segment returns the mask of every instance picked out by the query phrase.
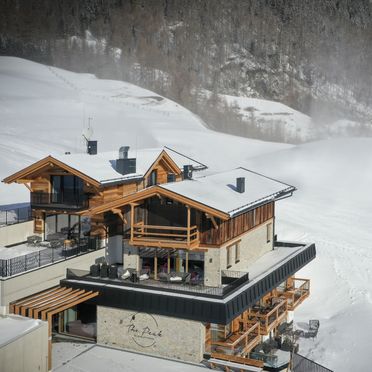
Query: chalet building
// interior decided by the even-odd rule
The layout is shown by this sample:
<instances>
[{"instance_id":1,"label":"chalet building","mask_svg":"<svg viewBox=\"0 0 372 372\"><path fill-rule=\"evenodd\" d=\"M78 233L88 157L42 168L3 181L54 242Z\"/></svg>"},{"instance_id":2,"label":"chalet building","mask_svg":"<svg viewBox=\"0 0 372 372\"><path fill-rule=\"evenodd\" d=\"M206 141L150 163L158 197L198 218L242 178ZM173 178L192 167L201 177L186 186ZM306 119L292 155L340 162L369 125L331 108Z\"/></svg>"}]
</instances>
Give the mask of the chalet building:
<instances>
[{"instance_id":1,"label":"chalet building","mask_svg":"<svg viewBox=\"0 0 372 372\"><path fill-rule=\"evenodd\" d=\"M58 286L11 302L10 311L21 315L49 320L49 333L63 333L93 339L99 344L195 363L208 360L211 365L238 366L250 371L287 369L292 344L285 337L285 331L292 322L294 310L310 295L309 279L296 278L296 272L316 257L315 244L280 242L275 235L275 202L292 195L296 188L244 168L209 175L206 165L168 148L133 151L123 146L116 157L111 153L102 153L49 156L4 179L6 183L23 183L30 191L35 233L53 247L62 246L67 256L84 242L104 249L104 258L92 260L90 270L68 269L65 277Z\"/></svg>"}]
</instances>

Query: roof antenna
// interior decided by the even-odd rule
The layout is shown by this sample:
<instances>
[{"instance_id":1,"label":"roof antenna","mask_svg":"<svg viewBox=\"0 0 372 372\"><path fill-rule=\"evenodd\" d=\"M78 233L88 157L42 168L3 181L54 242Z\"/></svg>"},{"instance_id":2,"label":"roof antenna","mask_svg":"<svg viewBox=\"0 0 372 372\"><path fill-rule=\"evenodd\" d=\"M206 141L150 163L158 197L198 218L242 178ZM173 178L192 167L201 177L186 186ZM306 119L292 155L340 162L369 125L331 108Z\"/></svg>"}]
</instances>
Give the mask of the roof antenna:
<instances>
[{"instance_id":1,"label":"roof antenna","mask_svg":"<svg viewBox=\"0 0 372 372\"><path fill-rule=\"evenodd\" d=\"M88 126L87 128L83 130L82 137L85 139L87 147L87 153L91 155L96 155L97 153L97 141L90 140L93 134L93 128L91 125L91 121L94 118L88 117Z\"/></svg>"}]
</instances>

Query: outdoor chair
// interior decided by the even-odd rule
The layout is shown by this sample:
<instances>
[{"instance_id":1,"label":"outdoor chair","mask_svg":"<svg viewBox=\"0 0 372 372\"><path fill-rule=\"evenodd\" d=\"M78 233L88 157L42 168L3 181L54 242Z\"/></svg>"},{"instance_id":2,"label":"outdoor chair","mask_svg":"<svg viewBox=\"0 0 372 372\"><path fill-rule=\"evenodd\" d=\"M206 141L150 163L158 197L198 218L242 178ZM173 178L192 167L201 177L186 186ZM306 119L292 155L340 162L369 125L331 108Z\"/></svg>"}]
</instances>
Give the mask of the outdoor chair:
<instances>
[{"instance_id":1,"label":"outdoor chair","mask_svg":"<svg viewBox=\"0 0 372 372\"><path fill-rule=\"evenodd\" d=\"M27 237L27 245L30 246L37 246L42 240L42 238L40 236L36 235L32 235Z\"/></svg>"}]
</instances>

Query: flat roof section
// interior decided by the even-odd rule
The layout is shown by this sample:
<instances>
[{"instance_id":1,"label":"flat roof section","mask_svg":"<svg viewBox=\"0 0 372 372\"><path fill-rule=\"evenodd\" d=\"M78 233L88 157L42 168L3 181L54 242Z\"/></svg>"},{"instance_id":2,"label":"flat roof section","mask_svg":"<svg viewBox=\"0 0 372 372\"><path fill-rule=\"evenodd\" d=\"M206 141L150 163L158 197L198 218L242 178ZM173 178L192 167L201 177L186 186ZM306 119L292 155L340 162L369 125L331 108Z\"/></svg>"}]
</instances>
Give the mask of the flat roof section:
<instances>
[{"instance_id":1,"label":"flat roof section","mask_svg":"<svg viewBox=\"0 0 372 372\"><path fill-rule=\"evenodd\" d=\"M32 319L14 315L8 315L4 316L0 316L0 348L20 338L24 335L42 326L44 322L40 320Z\"/></svg>"},{"instance_id":2,"label":"flat roof section","mask_svg":"<svg viewBox=\"0 0 372 372\"><path fill-rule=\"evenodd\" d=\"M205 322L209 322L221 324L227 324L258 301L265 294L278 286L316 257L315 244L304 245L306 244L276 242L276 248L256 261L252 266L253 275L248 282L244 282L233 291L224 296L206 296L206 294L181 291L168 291L162 287L146 286L145 281L138 285L119 280L99 279L87 278L86 274L75 275L72 271L67 275L67 279L61 280L61 286L99 291L101 295L90 301L98 305L119 308Z\"/></svg>"}]
</instances>

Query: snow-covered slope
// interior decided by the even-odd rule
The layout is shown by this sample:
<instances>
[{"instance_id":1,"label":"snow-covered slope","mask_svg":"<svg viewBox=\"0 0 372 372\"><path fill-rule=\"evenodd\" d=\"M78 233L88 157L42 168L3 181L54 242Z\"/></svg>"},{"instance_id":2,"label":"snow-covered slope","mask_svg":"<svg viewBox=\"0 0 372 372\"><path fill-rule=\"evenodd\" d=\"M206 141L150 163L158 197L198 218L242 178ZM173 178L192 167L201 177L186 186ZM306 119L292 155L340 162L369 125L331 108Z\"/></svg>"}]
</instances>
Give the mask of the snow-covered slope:
<instances>
[{"instance_id":1,"label":"snow-covered slope","mask_svg":"<svg viewBox=\"0 0 372 372\"><path fill-rule=\"evenodd\" d=\"M317 243L317 258L298 275L311 279L311 296L296 310L296 321L302 323L312 319L321 319L320 332L315 340L303 340L300 352L338 372L369 371L370 334L372 330L372 268L371 188L372 184L372 139L356 139L330 140L296 146L291 146L250 140L214 132L205 128L199 119L183 108L150 92L122 82L98 80L91 75L70 73L14 58L0 58L0 178L51 152L84 151L81 134L88 117L93 117L94 136L99 142L99 150L115 150L124 144L141 147L168 145L195 158L217 170L244 166L294 185L299 189L292 198L279 202L277 209L277 232L280 239L302 240ZM0 205L25 200L28 194L27 189L20 186L21 194L14 185L0 185ZM272 105L264 110L277 110Z\"/></svg>"},{"instance_id":2,"label":"snow-covered slope","mask_svg":"<svg viewBox=\"0 0 372 372\"><path fill-rule=\"evenodd\" d=\"M318 336L315 340L303 340L300 347L300 352L337 372L364 371L370 370L370 360L372 324L372 252L371 245L372 237L371 212L372 200L371 196L372 178L372 139L353 139L331 140L312 143L249 160L247 166L296 185L298 190L291 199L277 203L277 232L280 239L301 240L317 243L317 259L303 269L297 276L311 278L311 296L296 311L296 321L301 323L313 319L319 319L321 324Z\"/></svg>"},{"instance_id":3,"label":"snow-covered slope","mask_svg":"<svg viewBox=\"0 0 372 372\"><path fill-rule=\"evenodd\" d=\"M86 147L81 133L86 132L90 117L94 132L92 139L98 140L98 151L117 151L121 145L129 145L135 148L154 147L166 145L197 159L215 169L224 169L241 165L243 160L262 153L288 147L287 145L267 143L219 133L207 129L198 117L179 105L152 92L124 82L108 80L100 80L89 74L78 74L11 57L0 57L0 179L51 153L84 152ZM0 205L16 202L27 201L28 193L24 186L0 184Z\"/></svg>"},{"instance_id":4,"label":"snow-covered slope","mask_svg":"<svg viewBox=\"0 0 372 372\"><path fill-rule=\"evenodd\" d=\"M222 96L230 106L236 107L245 122L261 127L262 133L270 134L273 139L278 138L282 138L288 141L303 142L311 140L314 136L314 125L310 117L281 103L262 99L225 95Z\"/></svg>"}]
</instances>

